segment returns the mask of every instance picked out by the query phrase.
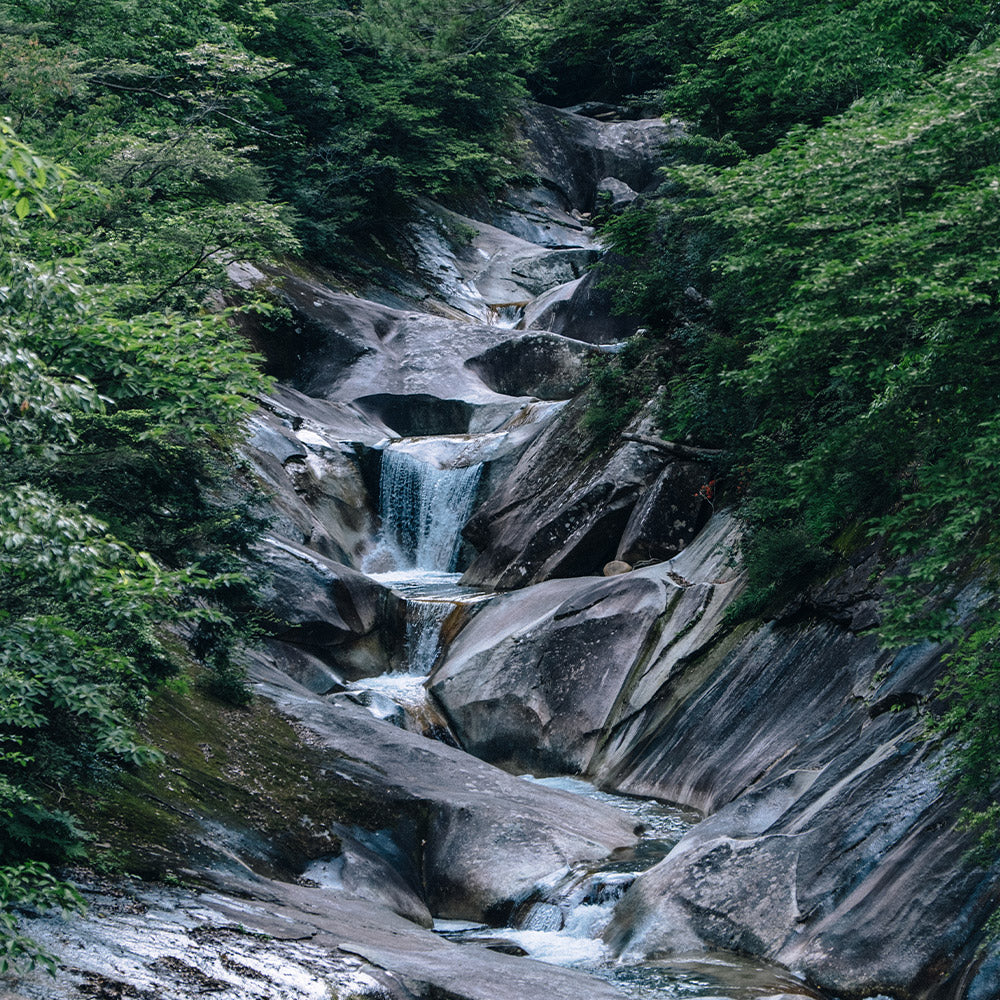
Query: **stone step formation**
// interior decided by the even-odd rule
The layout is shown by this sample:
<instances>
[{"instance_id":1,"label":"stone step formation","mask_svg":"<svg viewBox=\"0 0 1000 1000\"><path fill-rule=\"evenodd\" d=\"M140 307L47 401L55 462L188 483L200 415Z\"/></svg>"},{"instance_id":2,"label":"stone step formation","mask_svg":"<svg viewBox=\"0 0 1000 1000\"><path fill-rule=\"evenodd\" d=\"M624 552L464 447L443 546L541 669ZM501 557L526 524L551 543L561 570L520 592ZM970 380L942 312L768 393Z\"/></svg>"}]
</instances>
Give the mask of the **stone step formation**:
<instances>
[{"instance_id":1,"label":"stone step formation","mask_svg":"<svg viewBox=\"0 0 1000 1000\"><path fill-rule=\"evenodd\" d=\"M886 654L867 636L877 595L861 563L768 623L731 629L725 615L746 584L735 556L740 528L711 502L712 454L678 454L656 443L651 413L640 413L619 439L595 451L578 394L590 358L636 332L631 319L614 315L588 267L601 257L589 220L599 198L625 205L651 186L681 126L535 107L525 115L526 159L538 186L512 189L479 220L426 201L389 253L381 284L350 297L300 269L291 275L234 264L232 280L282 295L295 320L258 344L279 382L252 422L244 451L269 496L270 636L249 658L259 702L239 750L204 722L202 763L170 758L156 795L174 817L169 838L150 847L151 869L192 886L83 879L91 916L30 920L30 934L63 955L56 977L24 976L17 995L48 1000L91 996L263 998L643 998L890 997L894 1000L987 1000L1000 994L997 952L981 951L997 875L973 865L913 709L941 676L943 650L930 646ZM523 780L521 773L586 777L589 784ZM683 820L665 833L661 801Z\"/></svg>"}]
</instances>

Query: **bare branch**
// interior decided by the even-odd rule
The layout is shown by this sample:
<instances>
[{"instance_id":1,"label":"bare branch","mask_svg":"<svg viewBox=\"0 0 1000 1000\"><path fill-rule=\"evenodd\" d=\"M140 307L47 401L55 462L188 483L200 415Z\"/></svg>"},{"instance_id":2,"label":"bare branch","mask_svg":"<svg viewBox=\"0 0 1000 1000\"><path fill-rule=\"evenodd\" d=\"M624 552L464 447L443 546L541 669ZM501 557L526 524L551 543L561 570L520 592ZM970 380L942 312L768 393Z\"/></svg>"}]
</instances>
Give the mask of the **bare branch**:
<instances>
[{"instance_id":1,"label":"bare branch","mask_svg":"<svg viewBox=\"0 0 1000 1000\"><path fill-rule=\"evenodd\" d=\"M688 445L638 434L626 433L622 435L623 440L630 441L662 451L680 458L699 460L716 457L724 454L724 449L711 449Z\"/></svg>"}]
</instances>

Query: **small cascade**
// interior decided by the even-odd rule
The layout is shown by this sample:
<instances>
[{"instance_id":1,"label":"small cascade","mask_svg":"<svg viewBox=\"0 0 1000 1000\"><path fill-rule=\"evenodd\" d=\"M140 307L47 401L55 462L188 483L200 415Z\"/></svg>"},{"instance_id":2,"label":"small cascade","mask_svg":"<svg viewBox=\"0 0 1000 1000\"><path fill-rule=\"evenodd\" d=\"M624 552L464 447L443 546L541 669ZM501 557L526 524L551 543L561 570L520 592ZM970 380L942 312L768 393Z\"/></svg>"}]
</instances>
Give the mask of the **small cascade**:
<instances>
[{"instance_id":1,"label":"small cascade","mask_svg":"<svg viewBox=\"0 0 1000 1000\"><path fill-rule=\"evenodd\" d=\"M455 603L450 601L409 600L407 606L407 616L405 645L408 674L427 678L433 668L439 652L441 627L448 616L455 608Z\"/></svg>"},{"instance_id":2,"label":"small cascade","mask_svg":"<svg viewBox=\"0 0 1000 1000\"><path fill-rule=\"evenodd\" d=\"M459 586L453 574L403 572L380 575L380 580L391 585L406 603L405 660L401 670L353 682L346 696L368 708L374 715L402 728L456 745L445 718L428 699L424 685L440 652L442 627L448 616L461 607L469 608L491 598L492 593Z\"/></svg>"},{"instance_id":3,"label":"small cascade","mask_svg":"<svg viewBox=\"0 0 1000 1000\"><path fill-rule=\"evenodd\" d=\"M458 921L436 920L435 930L452 941L474 943L503 952L526 955L538 961L585 970L617 986L628 1000L760 1000L764 997L816 998L820 996L791 974L766 962L723 953L688 955L631 965L614 962L601 939L619 900L640 873L658 863L700 818L693 810L602 792L578 778L538 778L540 784L605 802L633 816L644 831L641 842L629 852L595 866L559 870L537 884L531 896L520 904L507 927L498 928Z\"/></svg>"},{"instance_id":4,"label":"small cascade","mask_svg":"<svg viewBox=\"0 0 1000 1000\"><path fill-rule=\"evenodd\" d=\"M527 303L523 302L496 304L488 306L488 325L502 329L515 329L524 317Z\"/></svg>"},{"instance_id":5,"label":"small cascade","mask_svg":"<svg viewBox=\"0 0 1000 1000\"><path fill-rule=\"evenodd\" d=\"M472 513L482 470L482 464L441 467L404 444L387 446L383 451L379 492L379 509L382 525L380 542L374 558L376 563L392 562L395 569L411 568L448 573L455 569L461 543L461 529Z\"/></svg>"}]
</instances>

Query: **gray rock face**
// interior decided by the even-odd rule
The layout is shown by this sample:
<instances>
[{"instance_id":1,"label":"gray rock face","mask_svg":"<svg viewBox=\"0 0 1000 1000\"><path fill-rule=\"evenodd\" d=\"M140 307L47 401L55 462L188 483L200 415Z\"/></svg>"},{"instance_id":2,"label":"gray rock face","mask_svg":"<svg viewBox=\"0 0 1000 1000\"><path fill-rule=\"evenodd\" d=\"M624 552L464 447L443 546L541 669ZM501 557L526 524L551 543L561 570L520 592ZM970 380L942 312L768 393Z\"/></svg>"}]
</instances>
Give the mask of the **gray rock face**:
<instances>
[{"instance_id":1,"label":"gray rock face","mask_svg":"<svg viewBox=\"0 0 1000 1000\"><path fill-rule=\"evenodd\" d=\"M628 578L549 581L500 598L474 618L451 647L442 665L432 675L428 690L442 707L463 749L511 770L546 774L581 773L586 770L627 675L640 668L650 630L667 608L669 583L632 574Z\"/></svg>"},{"instance_id":2,"label":"gray rock face","mask_svg":"<svg viewBox=\"0 0 1000 1000\"><path fill-rule=\"evenodd\" d=\"M604 780L621 789L692 804L713 814L628 892L607 935L622 952L652 954L707 945L742 949L776 960L845 996L885 993L919 997L954 995L954 976L974 953L975 932L997 878L961 860L970 842L954 830L956 805L933 776L928 746L919 744L920 723L910 706L928 695L940 670L941 649L910 650L893 657L878 653L872 639L856 636L834 622L774 624L729 640L670 680L609 747L599 768Z\"/></svg>"},{"instance_id":3,"label":"gray rock face","mask_svg":"<svg viewBox=\"0 0 1000 1000\"><path fill-rule=\"evenodd\" d=\"M348 405L312 399L280 385L250 421L250 434L242 450L270 495L267 501L273 530L294 544L302 544L330 558L357 569L375 529L375 515L363 477L356 448L382 440L392 432Z\"/></svg>"},{"instance_id":4,"label":"gray rock face","mask_svg":"<svg viewBox=\"0 0 1000 1000\"><path fill-rule=\"evenodd\" d=\"M295 346L298 367L292 388L283 390L284 399L258 433L254 443L287 469L294 462L311 463L297 426L306 423L306 429L332 443L334 433L343 432L342 440L368 444L395 433L403 436L488 432L501 427L536 398L564 398L579 382L590 346L560 336L519 333L504 327L404 312L334 292L296 277L292 289L309 306L313 331ZM353 351L345 353L337 346L350 341ZM331 425L323 431L322 416L324 408Z\"/></svg>"},{"instance_id":5,"label":"gray rock face","mask_svg":"<svg viewBox=\"0 0 1000 1000\"><path fill-rule=\"evenodd\" d=\"M599 264L579 280L558 286L530 303L525 309L523 319L519 325L525 329L544 329L584 342L597 345L611 345L625 341L636 333L640 326L638 318L613 314L612 292L599 286L603 273Z\"/></svg>"},{"instance_id":6,"label":"gray rock face","mask_svg":"<svg viewBox=\"0 0 1000 1000\"><path fill-rule=\"evenodd\" d=\"M616 558L623 541L623 535L638 504L648 504L655 514L647 521L633 520L629 535L629 547L662 554L691 536L703 515L703 502L694 489L684 511L682 490L655 486L669 459L661 452L634 442L620 442L596 459L590 454L593 442L581 426L583 406L570 402L565 419L543 432L529 447L513 471L471 518L463 534L479 552L465 573L464 582L507 590L556 577L600 574L604 564ZM669 521L656 516L657 504L676 507ZM693 476L689 470L673 482L687 481ZM677 523L688 526L682 532Z\"/></svg>"},{"instance_id":7,"label":"gray rock face","mask_svg":"<svg viewBox=\"0 0 1000 1000\"><path fill-rule=\"evenodd\" d=\"M613 212L619 212L637 199L640 195L627 184L617 178L607 177L598 182L596 193L596 202L598 207L604 210L609 210Z\"/></svg>"},{"instance_id":8,"label":"gray rock face","mask_svg":"<svg viewBox=\"0 0 1000 1000\"><path fill-rule=\"evenodd\" d=\"M396 850L408 858L412 871L419 874L421 893L431 911L441 916L475 920L499 915L530 892L539 880L572 863L605 857L613 848L634 843L635 837L627 817L598 804L516 779L455 749L381 722L360 708L343 702L328 703L309 695L282 674L262 664L255 669L263 691L310 733L311 742L336 759L335 780L347 784L363 805L362 815L375 809L383 816Z\"/></svg>"},{"instance_id":9,"label":"gray rock face","mask_svg":"<svg viewBox=\"0 0 1000 1000\"><path fill-rule=\"evenodd\" d=\"M706 484L706 468L703 464L686 462L672 462L665 467L653 484L634 508L622 535L616 554L616 559L635 564L672 558L692 542L708 518L711 504L699 500L699 490Z\"/></svg>"},{"instance_id":10,"label":"gray rock face","mask_svg":"<svg viewBox=\"0 0 1000 1000\"><path fill-rule=\"evenodd\" d=\"M586 375L585 359L593 353L585 344L547 333L521 335L506 341L467 361L466 365L477 373L487 385L495 391L512 396L532 396L544 400L560 400L570 398L579 388Z\"/></svg>"},{"instance_id":11,"label":"gray rock face","mask_svg":"<svg viewBox=\"0 0 1000 1000\"><path fill-rule=\"evenodd\" d=\"M613 577L552 580L495 599L461 631L430 678L427 690L439 703L461 745L475 755L508 768L544 773L587 773L603 758L606 736L645 705L672 670L712 641L728 598L740 585L739 578L722 566L732 535L732 525L721 517L702 541L699 555ZM698 578L693 584L682 572Z\"/></svg>"},{"instance_id":12,"label":"gray rock face","mask_svg":"<svg viewBox=\"0 0 1000 1000\"><path fill-rule=\"evenodd\" d=\"M402 599L363 574L327 559L305 548L273 538L267 540L267 562L272 574L264 599L275 620L274 637L302 650L332 669L335 676L352 680L386 673L399 663L402 653L400 639L405 613ZM395 629L389 626L394 621L399 623ZM293 677L299 669L292 667Z\"/></svg>"},{"instance_id":13,"label":"gray rock face","mask_svg":"<svg viewBox=\"0 0 1000 1000\"><path fill-rule=\"evenodd\" d=\"M733 536L724 518L716 517L694 543L669 562L606 580L552 581L503 597L482 612L451 645L430 684L463 742L510 767L577 768L613 790L691 805L709 814L664 861L637 880L617 908L605 940L628 962L714 948L734 949L778 962L840 996L859 998L876 994L949 1000L975 967L975 955L999 882L997 870L986 871L965 860L970 836L956 831L957 804L935 777L932 748L919 740L920 721L913 707L929 696L941 671L941 649L929 645L892 655L880 652L872 638L852 632L853 608L865 604L868 582L860 567L818 593L791 618L752 629L724 630L721 617L741 585L730 562Z\"/></svg>"},{"instance_id":14,"label":"gray rock face","mask_svg":"<svg viewBox=\"0 0 1000 1000\"><path fill-rule=\"evenodd\" d=\"M631 121L603 122L567 111L535 105L526 116L523 130L530 143L530 156L536 172L548 186L565 194L572 207L584 212L593 212L599 182L611 177L639 193L656 183L656 169L665 162L667 147L684 133L679 124L658 119Z\"/></svg>"}]
</instances>

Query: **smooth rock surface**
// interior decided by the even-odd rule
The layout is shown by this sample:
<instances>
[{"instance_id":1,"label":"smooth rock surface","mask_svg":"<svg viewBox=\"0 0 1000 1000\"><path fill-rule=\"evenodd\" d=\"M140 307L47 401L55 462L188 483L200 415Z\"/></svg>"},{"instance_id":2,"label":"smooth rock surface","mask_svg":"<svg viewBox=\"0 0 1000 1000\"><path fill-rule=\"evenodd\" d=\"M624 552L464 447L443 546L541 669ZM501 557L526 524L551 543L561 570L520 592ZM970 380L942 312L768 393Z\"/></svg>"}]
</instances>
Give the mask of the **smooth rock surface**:
<instances>
[{"instance_id":1,"label":"smooth rock surface","mask_svg":"<svg viewBox=\"0 0 1000 1000\"><path fill-rule=\"evenodd\" d=\"M385 439L392 431L345 406L312 399L280 385L250 421L248 438L240 448L267 493L266 500L272 531L294 544L304 545L331 559L359 569L375 530L375 511L363 478L358 449Z\"/></svg>"},{"instance_id":2,"label":"smooth rock surface","mask_svg":"<svg viewBox=\"0 0 1000 1000\"><path fill-rule=\"evenodd\" d=\"M525 329L545 329L589 344L609 346L620 344L636 334L640 326L638 317L614 314L614 299L612 291L600 285L605 275L600 264L577 281L561 285L532 301L525 309L521 326Z\"/></svg>"},{"instance_id":3,"label":"smooth rock surface","mask_svg":"<svg viewBox=\"0 0 1000 1000\"><path fill-rule=\"evenodd\" d=\"M438 916L475 920L498 914L525 897L538 881L575 862L603 858L614 849L636 841L629 818L597 803L518 780L456 749L378 721L362 709L344 702L326 703L262 662L254 670L262 691L310 734L311 741L335 757L337 779L348 783L356 795L382 812L398 847L410 856L428 907Z\"/></svg>"},{"instance_id":4,"label":"smooth rock surface","mask_svg":"<svg viewBox=\"0 0 1000 1000\"><path fill-rule=\"evenodd\" d=\"M331 997L378 1000L431 1000L445 996L459 1000L518 1000L541 995L553 1000L622 1000L619 991L585 974L507 956L472 945L456 945L372 903L348 899L330 890L255 879L231 881L206 891L116 885L97 887L88 894L92 909L87 921L55 918L31 920L30 931L42 944L61 949L66 957L54 979L41 970L12 982L20 1000L69 1000L84 996L135 998L139 1000L193 1000L207 995L225 1000L325 1000Z\"/></svg>"},{"instance_id":5,"label":"smooth rock surface","mask_svg":"<svg viewBox=\"0 0 1000 1000\"><path fill-rule=\"evenodd\" d=\"M929 697L942 669L942 649L928 645L891 654L880 652L873 638L855 633L856 611L871 599L864 558L777 621L759 627L725 628L723 615L743 585L733 557L738 536L725 515L719 515L673 560L607 580L559 580L532 586L495 600L452 642L429 684L463 743L506 766L541 770L577 769L611 790L691 805L709 814L659 865L639 877L618 906L605 940L628 962L720 948L763 956L841 997L891 996L956 1000L958 983L972 976L984 921L998 893L998 871L978 868L964 856L972 840L955 829L958 805L940 782L914 706Z\"/></svg>"},{"instance_id":6,"label":"smooth rock surface","mask_svg":"<svg viewBox=\"0 0 1000 1000\"><path fill-rule=\"evenodd\" d=\"M463 534L478 552L462 579L469 584L511 589L554 578L600 574L603 566L617 557L625 530L637 505L643 502L670 460L663 452L632 441L618 440L597 457L592 454L593 441L582 425L584 406L576 400L568 405L564 419L545 430L527 449L515 468L471 517ZM639 530L634 521L632 534L645 533L647 549L662 535L667 540L655 550L663 553L679 536L674 522L681 520L693 526L701 516L703 500L692 494L688 513L677 512L672 522L653 516ZM643 427L641 419L631 429Z\"/></svg>"},{"instance_id":7,"label":"smooth rock surface","mask_svg":"<svg viewBox=\"0 0 1000 1000\"><path fill-rule=\"evenodd\" d=\"M580 342L548 333L521 334L505 341L466 361L466 366L476 372L489 387L497 392L513 396L531 396L544 400L568 400L581 386L587 376L586 359L595 353L589 346Z\"/></svg>"},{"instance_id":8,"label":"smooth rock surface","mask_svg":"<svg viewBox=\"0 0 1000 1000\"><path fill-rule=\"evenodd\" d=\"M400 598L365 575L300 546L272 537L265 540L266 561L272 574L263 595L264 604L273 617L272 633L275 638L299 648L328 666L341 678L353 679L386 673L400 664L402 654L401 641L392 637L401 633L401 623L394 630L390 623L405 621L405 609Z\"/></svg>"},{"instance_id":9,"label":"smooth rock surface","mask_svg":"<svg viewBox=\"0 0 1000 1000\"><path fill-rule=\"evenodd\" d=\"M458 635L431 676L427 690L441 706L460 745L477 756L513 770L530 770L536 773L585 773L592 770L598 751L614 726L640 709L675 667L711 642L719 626L722 609L741 584L739 577L721 566L734 536L730 519L720 516L702 541L701 560L663 564L609 578L590 577L547 581L494 599ZM703 581L695 584L680 574L681 570Z\"/></svg>"},{"instance_id":10,"label":"smooth rock surface","mask_svg":"<svg viewBox=\"0 0 1000 1000\"><path fill-rule=\"evenodd\" d=\"M684 130L678 123L655 119L603 122L565 110L535 105L525 117L524 133L529 142L529 162L543 182L566 196L571 207L587 213L594 210L598 184L602 179L613 178L638 192L644 191L657 182L657 168L666 161L670 144L682 136Z\"/></svg>"}]
</instances>

